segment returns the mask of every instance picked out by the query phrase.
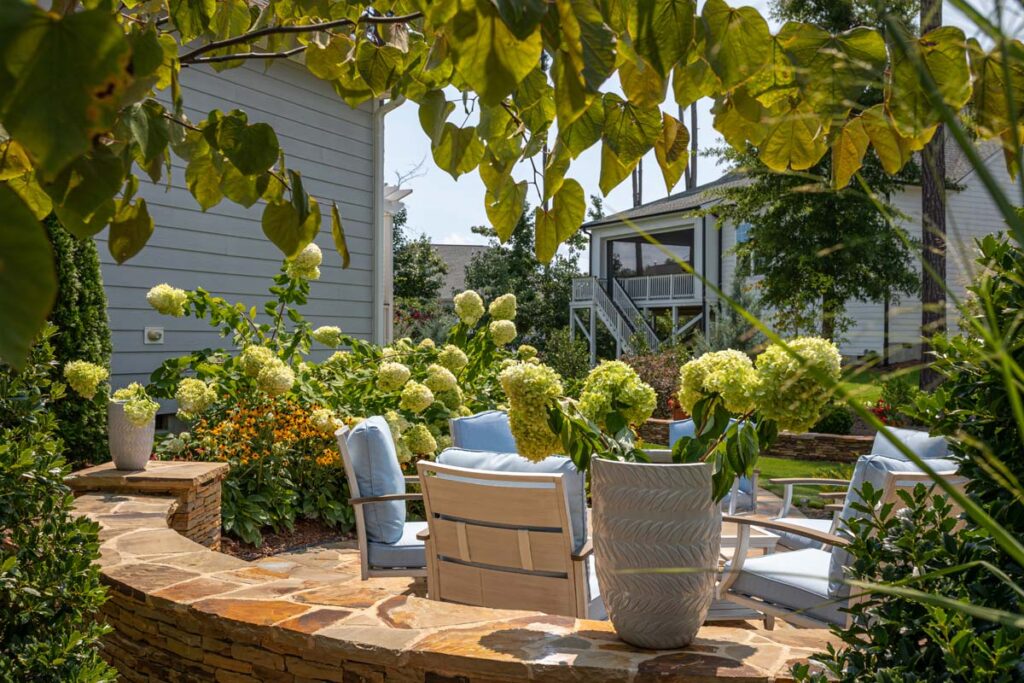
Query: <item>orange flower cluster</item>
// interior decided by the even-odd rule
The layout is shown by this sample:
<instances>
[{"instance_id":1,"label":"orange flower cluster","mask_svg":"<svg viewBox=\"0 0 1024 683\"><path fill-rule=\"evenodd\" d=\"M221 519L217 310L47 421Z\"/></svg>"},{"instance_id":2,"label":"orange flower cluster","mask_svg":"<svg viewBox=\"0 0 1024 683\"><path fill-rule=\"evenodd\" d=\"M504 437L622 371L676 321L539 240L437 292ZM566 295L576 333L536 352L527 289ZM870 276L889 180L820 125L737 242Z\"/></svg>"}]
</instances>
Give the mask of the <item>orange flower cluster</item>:
<instances>
[{"instance_id":1,"label":"orange flower cluster","mask_svg":"<svg viewBox=\"0 0 1024 683\"><path fill-rule=\"evenodd\" d=\"M237 462L243 465L256 461L270 454L275 445L292 456L303 455L314 458L317 464L325 467L338 465L339 458L334 441L312 426L310 415L315 408L304 408L292 401L282 400L269 405L240 405L230 410L225 418L212 426L204 419L195 425L193 433L200 443L209 449L209 455L219 460Z\"/></svg>"}]
</instances>

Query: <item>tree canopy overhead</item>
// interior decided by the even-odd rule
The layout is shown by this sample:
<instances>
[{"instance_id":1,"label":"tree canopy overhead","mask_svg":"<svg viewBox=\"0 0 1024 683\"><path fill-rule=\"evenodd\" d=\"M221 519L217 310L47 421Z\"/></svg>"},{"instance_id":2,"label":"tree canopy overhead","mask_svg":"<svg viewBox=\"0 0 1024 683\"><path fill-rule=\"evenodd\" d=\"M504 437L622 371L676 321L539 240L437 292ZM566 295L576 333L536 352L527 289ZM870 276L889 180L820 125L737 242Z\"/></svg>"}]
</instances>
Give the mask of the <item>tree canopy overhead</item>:
<instances>
[{"instance_id":1,"label":"tree canopy overhead","mask_svg":"<svg viewBox=\"0 0 1024 683\"><path fill-rule=\"evenodd\" d=\"M586 208L581 186L571 178L572 161L584 150L601 143L600 187L606 193L619 184L652 147L669 189L678 182L687 161L686 125L658 108L670 93L681 107L701 97L714 97L715 127L733 147L755 144L771 170L805 170L831 152L837 185L847 183L871 145L889 172L896 172L930 138L941 119L939 100L958 111L973 97L978 131L988 137L1010 134L1016 103L1024 102L1024 46L1016 40L986 52L956 28L943 27L920 37L859 27L836 35L807 23L789 22L775 36L756 9L707 0L698 15L695 0L386 0L376 3L333 0L54 0L51 12L25 0L9 0L0 5L0 313L0 357L19 364L55 298L55 280L50 246L39 220L53 211L77 237L90 237L108 226L113 258L122 263L142 249L155 228L144 199L136 197L139 175L156 181L169 171L171 154L186 162L186 185L204 210L225 199L247 206L263 201L263 232L288 257L312 241L324 218L321 208L304 190L301 175L288 167L271 126L249 122L244 111L215 112L192 122L185 115L179 76L186 67L235 68L248 61L296 58L351 106L401 95L418 104L423 130L431 139L434 162L454 177L477 170L484 181L486 212L499 238L508 240L523 210L530 181L515 181L511 170L520 161L532 162L540 204L535 210L536 253L544 261L580 227ZM854 96L869 84L883 87L886 101L861 111ZM341 217L333 206L330 220L339 251L346 253ZM457 106L480 113L476 126L452 115ZM625 97L607 90L616 72ZM154 98L155 90L169 91L169 108ZM456 103L448 100L449 87L464 94Z\"/></svg>"}]
</instances>

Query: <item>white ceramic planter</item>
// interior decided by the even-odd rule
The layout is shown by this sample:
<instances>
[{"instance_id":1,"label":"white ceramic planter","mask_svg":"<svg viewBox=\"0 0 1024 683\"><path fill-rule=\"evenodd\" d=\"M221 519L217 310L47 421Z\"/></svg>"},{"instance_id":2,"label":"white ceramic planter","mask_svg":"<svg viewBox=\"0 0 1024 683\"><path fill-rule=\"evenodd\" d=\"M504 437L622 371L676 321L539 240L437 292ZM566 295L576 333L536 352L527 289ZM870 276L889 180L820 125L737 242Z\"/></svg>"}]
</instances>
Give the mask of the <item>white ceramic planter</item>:
<instances>
[{"instance_id":1,"label":"white ceramic planter","mask_svg":"<svg viewBox=\"0 0 1024 683\"><path fill-rule=\"evenodd\" d=\"M595 458L592 462L593 538L598 581L607 613L619 637L631 645L659 650L683 647L692 642L704 620L713 599L721 538L721 509L711 498L711 466L707 464L649 464L622 462ZM688 570L676 573L627 573L627 571L672 568Z\"/></svg>"},{"instance_id":2,"label":"white ceramic planter","mask_svg":"<svg viewBox=\"0 0 1024 683\"><path fill-rule=\"evenodd\" d=\"M153 451L155 431L155 418L150 420L146 425L137 426L128 419L124 411L124 403L111 401L108 405L108 432L109 446L114 466L119 470L144 470Z\"/></svg>"}]
</instances>

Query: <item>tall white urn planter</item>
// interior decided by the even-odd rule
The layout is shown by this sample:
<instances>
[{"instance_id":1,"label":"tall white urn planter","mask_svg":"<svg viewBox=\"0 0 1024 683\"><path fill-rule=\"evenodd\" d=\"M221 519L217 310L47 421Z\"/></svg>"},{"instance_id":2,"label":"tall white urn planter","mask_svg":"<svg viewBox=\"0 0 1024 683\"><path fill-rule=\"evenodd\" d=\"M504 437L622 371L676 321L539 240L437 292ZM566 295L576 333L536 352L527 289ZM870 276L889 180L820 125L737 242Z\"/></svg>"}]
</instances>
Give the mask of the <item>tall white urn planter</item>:
<instances>
[{"instance_id":1,"label":"tall white urn planter","mask_svg":"<svg viewBox=\"0 0 1024 683\"><path fill-rule=\"evenodd\" d=\"M124 412L124 402L111 400L108 404L108 441L113 462L117 470L141 470L145 468L153 451L155 432L155 418L149 420L147 424L139 426L130 421Z\"/></svg>"},{"instance_id":2,"label":"tall white urn planter","mask_svg":"<svg viewBox=\"0 0 1024 683\"><path fill-rule=\"evenodd\" d=\"M682 648L694 640L713 600L721 537L721 509L712 499L712 470L710 464L646 464L595 458L591 461L593 514L593 538L598 582L608 615L620 639L635 646L656 649ZM690 570L672 573L631 572L631 570L676 568Z\"/></svg>"}]
</instances>

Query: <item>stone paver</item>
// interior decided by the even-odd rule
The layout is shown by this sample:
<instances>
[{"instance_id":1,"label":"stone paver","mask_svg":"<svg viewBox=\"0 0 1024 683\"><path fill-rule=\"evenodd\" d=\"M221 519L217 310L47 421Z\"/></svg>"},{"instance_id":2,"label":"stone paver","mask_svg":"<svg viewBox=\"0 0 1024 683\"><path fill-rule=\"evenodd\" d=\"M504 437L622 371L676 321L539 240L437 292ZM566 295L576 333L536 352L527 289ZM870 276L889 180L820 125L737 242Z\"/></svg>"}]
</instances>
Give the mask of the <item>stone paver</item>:
<instances>
[{"instance_id":1,"label":"stone paver","mask_svg":"<svg viewBox=\"0 0 1024 683\"><path fill-rule=\"evenodd\" d=\"M314 681L373 681L379 683L554 681L781 681L788 678L790 666L823 649L829 637L826 631L786 629L764 631L749 623L703 627L696 642L684 650L655 652L638 649L619 641L609 623L511 610L494 610L426 600L424 580L398 577L360 581L357 550L350 544L332 544L249 563L222 555L187 539L168 527L181 497L95 492L79 495L77 509L109 530L120 531L101 542L103 580L111 587L111 599L104 607L104 617L116 630L105 640L104 651L127 681L199 680ZM188 468L173 468L175 477L198 476Z\"/></svg>"}]
</instances>

